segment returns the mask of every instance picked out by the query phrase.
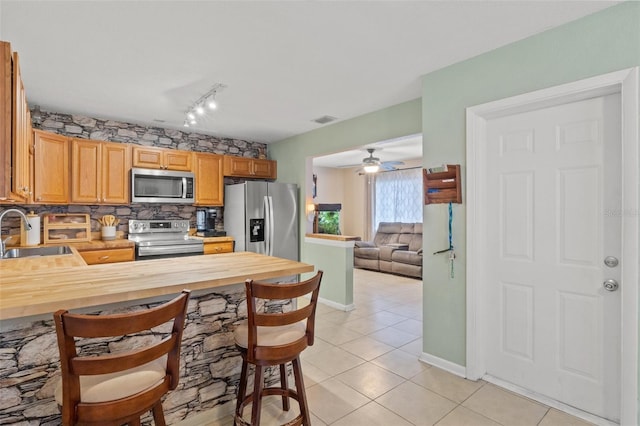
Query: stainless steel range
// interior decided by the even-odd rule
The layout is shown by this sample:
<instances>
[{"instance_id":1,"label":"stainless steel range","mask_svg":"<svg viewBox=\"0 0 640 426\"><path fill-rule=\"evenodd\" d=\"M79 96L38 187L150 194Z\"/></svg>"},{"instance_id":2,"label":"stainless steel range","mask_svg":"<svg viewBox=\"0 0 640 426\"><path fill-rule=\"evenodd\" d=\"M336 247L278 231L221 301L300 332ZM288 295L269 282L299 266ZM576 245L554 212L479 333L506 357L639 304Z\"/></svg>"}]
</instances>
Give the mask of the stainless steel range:
<instances>
[{"instance_id":1,"label":"stainless steel range","mask_svg":"<svg viewBox=\"0 0 640 426\"><path fill-rule=\"evenodd\" d=\"M128 239L135 242L135 254L136 260L141 260L184 256L199 255L204 254L204 247L202 239L194 238L189 236L189 220L130 220Z\"/></svg>"}]
</instances>

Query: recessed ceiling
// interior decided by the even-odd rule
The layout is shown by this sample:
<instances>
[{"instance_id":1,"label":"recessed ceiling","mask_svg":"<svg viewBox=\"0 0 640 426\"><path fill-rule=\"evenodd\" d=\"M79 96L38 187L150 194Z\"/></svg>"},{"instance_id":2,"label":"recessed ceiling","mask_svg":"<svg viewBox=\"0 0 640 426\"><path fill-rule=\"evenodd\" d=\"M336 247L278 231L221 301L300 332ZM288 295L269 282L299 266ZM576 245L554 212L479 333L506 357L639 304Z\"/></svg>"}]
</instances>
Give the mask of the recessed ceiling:
<instances>
[{"instance_id":1,"label":"recessed ceiling","mask_svg":"<svg viewBox=\"0 0 640 426\"><path fill-rule=\"evenodd\" d=\"M364 146L360 148L313 158L313 167L328 167L333 168L362 167L363 158L369 157L368 148L375 148L374 157L379 158L381 162L390 161L401 161L414 160L422 158L422 135L413 136L375 143Z\"/></svg>"},{"instance_id":2,"label":"recessed ceiling","mask_svg":"<svg viewBox=\"0 0 640 426\"><path fill-rule=\"evenodd\" d=\"M421 76L435 70L598 11L618 2L604 1L172 1L44 1L0 0L0 39L11 42L13 49L19 52L28 101L41 109L130 122L181 129L187 108L217 82L228 86L216 97L220 108L192 130L206 134L268 143L322 127L312 120L327 115L343 120L421 97Z\"/></svg>"}]
</instances>

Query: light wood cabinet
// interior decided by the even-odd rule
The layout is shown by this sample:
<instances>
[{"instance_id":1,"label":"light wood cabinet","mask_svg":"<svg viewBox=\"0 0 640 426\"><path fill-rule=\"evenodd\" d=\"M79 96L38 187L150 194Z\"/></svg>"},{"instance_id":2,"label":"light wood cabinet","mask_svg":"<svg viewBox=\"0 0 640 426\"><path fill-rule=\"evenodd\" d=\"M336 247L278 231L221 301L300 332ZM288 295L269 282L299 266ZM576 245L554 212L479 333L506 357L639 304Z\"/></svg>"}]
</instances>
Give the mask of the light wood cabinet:
<instances>
[{"instance_id":1,"label":"light wood cabinet","mask_svg":"<svg viewBox=\"0 0 640 426\"><path fill-rule=\"evenodd\" d=\"M224 155L224 176L241 177L255 178L276 179L277 177L277 164L275 161L263 159L257 159Z\"/></svg>"},{"instance_id":2,"label":"light wood cabinet","mask_svg":"<svg viewBox=\"0 0 640 426\"><path fill-rule=\"evenodd\" d=\"M127 204L129 200L129 174L131 166L130 145L126 144L77 139L72 140L71 161L71 203L93 204L97 203L106 204Z\"/></svg>"},{"instance_id":3,"label":"light wood cabinet","mask_svg":"<svg viewBox=\"0 0 640 426\"><path fill-rule=\"evenodd\" d=\"M34 202L37 204L68 204L70 199L69 180L69 138L61 135L35 130L34 131Z\"/></svg>"},{"instance_id":4,"label":"light wood cabinet","mask_svg":"<svg viewBox=\"0 0 640 426\"><path fill-rule=\"evenodd\" d=\"M192 171L192 151L173 150L160 148L133 146L133 167L157 169L161 169L185 171Z\"/></svg>"},{"instance_id":5,"label":"light wood cabinet","mask_svg":"<svg viewBox=\"0 0 640 426\"><path fill-rule=\"evenodd\" d=\"M125 262L135 260L134 247L130 247L128 248L115 248L83 251L79 251L79 253L88 265L112 263Z\"/></svg>"},{"instance_id":6,"label":"light wood cabinet","mask_svg":"<svg viewBox=\"0 0 640 426\"><path fill-rule=\"evenodd\" d=\"M228 253L233 252L233 241L229 241L225 242L204 242L204 255L213 254Z\"/></svg>"},{"instance_id":7,"label":"light wood cabinet","mask_svg":"<svg viewBox=\"0 0 640 426\"><path fill-rule=\"evenodd\" d=\"M18 53L12 52L10 44L6 42L0 42L0 124L0 163L1 167L0 176L0 202L28 202L32 194L31 164L32 136L31 117L21 76Z\"/></svg>"},{"instance_id":8,"label":"light wood cabinet","mask_svg":"<svg viewBox=\"0 0 640 426\"><path fill-rule=\"evenodd\" d=\"M224 179L223 174L223 156L214 154L204 153L194 153L194 161L195 181L196 185L195 192L195 204L206 206L223 206L224 188L223 183Z\"/></svg>"}]
</instances>

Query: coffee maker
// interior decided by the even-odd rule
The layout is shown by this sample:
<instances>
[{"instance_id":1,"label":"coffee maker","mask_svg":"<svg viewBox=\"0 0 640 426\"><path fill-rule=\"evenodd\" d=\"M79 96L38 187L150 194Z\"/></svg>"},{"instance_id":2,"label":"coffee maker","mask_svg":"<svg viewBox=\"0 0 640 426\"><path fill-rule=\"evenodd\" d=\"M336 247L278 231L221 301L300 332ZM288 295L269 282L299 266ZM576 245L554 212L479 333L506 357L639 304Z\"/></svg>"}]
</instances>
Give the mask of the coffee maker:
<instances>
[{"instance_id":1,"label":"coffee maker","mask_svg":"<svg viewBox=\"0 0 640 426\"><path fill-rule=\"evenodd\" d=\"M196 210L196 235L204 237L221 236L225 236L227 232L221 231L216 231L215 226L217 215L217 210L213 208L200 208Z\"/></svg>"}]
</instances>

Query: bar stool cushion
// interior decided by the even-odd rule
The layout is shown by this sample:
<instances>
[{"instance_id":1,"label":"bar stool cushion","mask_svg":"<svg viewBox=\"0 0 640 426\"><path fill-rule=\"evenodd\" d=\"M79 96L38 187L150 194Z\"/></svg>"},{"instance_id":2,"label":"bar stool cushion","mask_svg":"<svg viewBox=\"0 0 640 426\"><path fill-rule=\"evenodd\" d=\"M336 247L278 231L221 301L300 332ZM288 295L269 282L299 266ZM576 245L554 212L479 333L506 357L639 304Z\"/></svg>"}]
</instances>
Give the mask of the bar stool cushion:
<instances>
[{"instance_id":1,"label":"bar stool cushion","mask_svg":"<svg viewBox=\"0 0 640 426\"><path fill-rule=\"evenodd\" d=\"M81 402L88 403L92 403L110 401L128 397L151 387L164 379L166 374L167 356L165 355L157 359L148 363L122 372L88 376L80 376L80 388ZM57 384L54 394L57 404L62 405L62 381Z\"/></svg>"},{"instance_id":2,"label":"bar stool cushion","mask_svg":"<svg viewBox=\"0 0 640 426\"><path fill-rule=\"evenodd\" d=\"M257 326L257 346L278 346L294 342L304 336L306 332L306 320L292 324L283 326ZM248 325L246 320L237 326L234 332L235 343L240 347L244 348L248 348Z\"/></svg>"}]
</instances>

